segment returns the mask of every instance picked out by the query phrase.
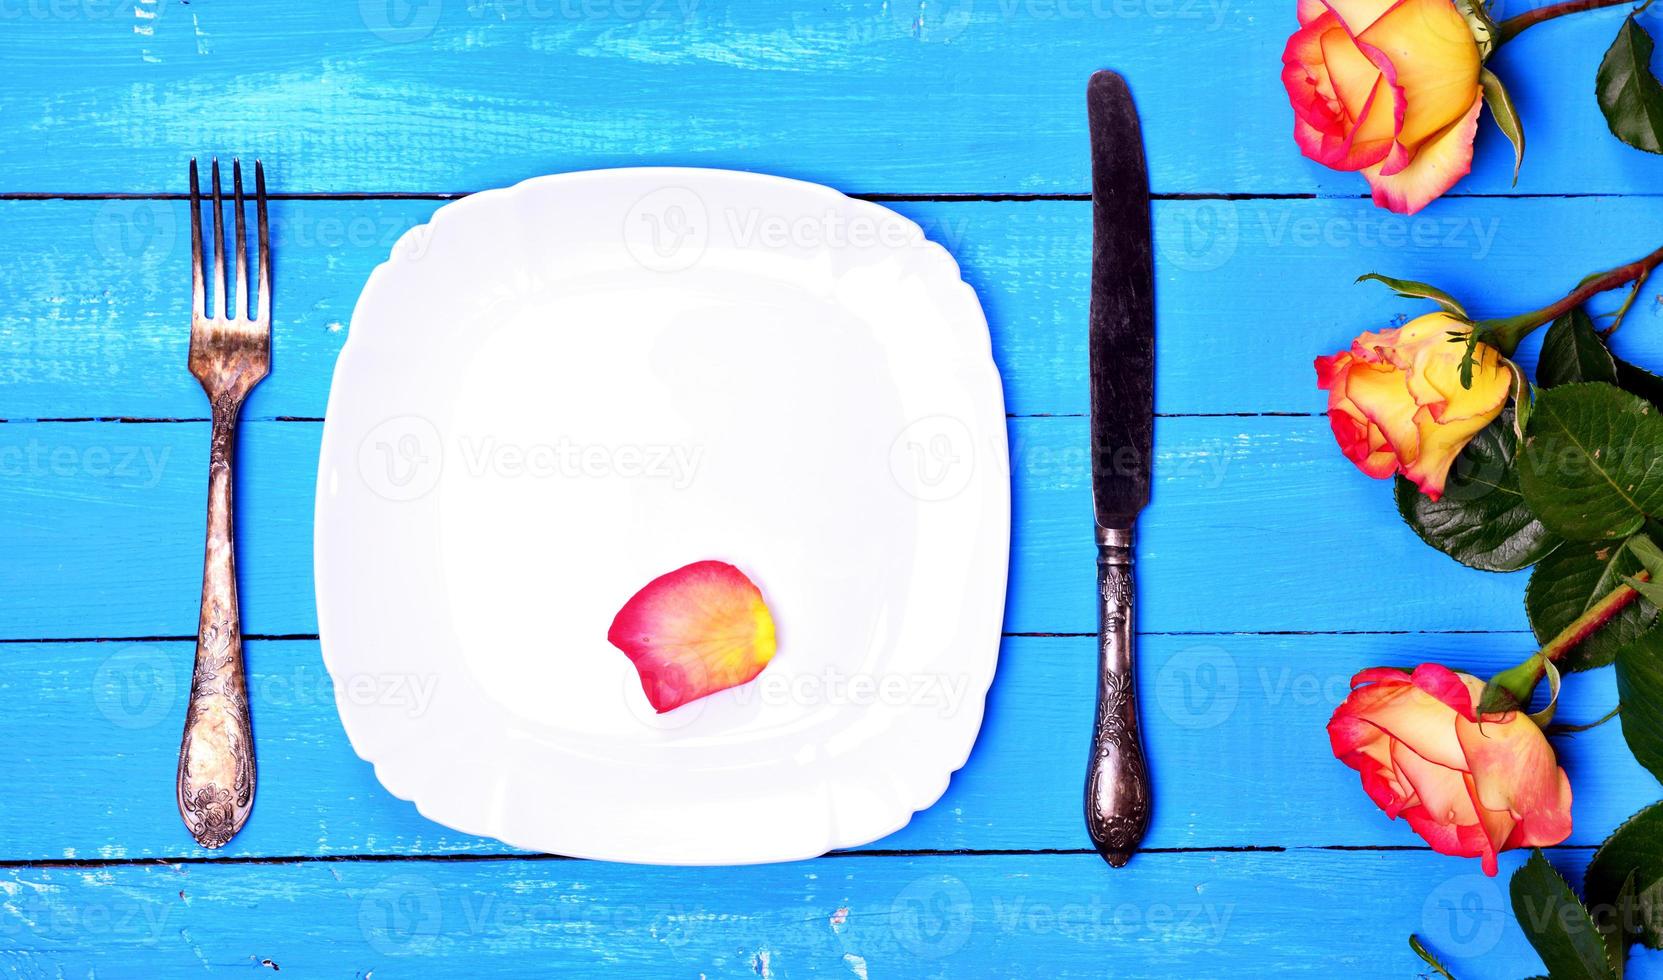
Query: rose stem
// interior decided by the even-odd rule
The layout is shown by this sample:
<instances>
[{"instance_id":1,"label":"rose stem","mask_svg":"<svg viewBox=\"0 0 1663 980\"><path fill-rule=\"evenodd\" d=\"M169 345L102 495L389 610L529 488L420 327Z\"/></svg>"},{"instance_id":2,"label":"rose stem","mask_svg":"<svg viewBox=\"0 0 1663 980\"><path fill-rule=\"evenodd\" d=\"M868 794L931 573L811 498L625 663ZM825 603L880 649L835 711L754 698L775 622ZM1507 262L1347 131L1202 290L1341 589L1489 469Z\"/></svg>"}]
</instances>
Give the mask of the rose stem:
<instances>
[{"instance_id":1,"label":"rose stem","mask_svg":"<svg viewBox=\"0 0 1663 980\"><path fill-rule=\"evenodd\" d=\"M1563 0L1561 2L1534 9L1504 20L1499 25L1498 45L1512 39L1525 30L1537 24L1562 16L1630 3L1634 0Z\"/></svg>"},{"instance_id":2,"label":"rose stem","mask_svg":"<svg viewBox=\"0 0 1663 980\"><path fill-rule=\"evenodd\" d=\"M1600 338L1607 339L1619 328L1645 283L1650 274L1651 270L1647 270L1634 280L1630 288L1628 295L1621 306L1616 312L1610 325L1599 331Z\"/></svg>"},{"instance_id":3,"label":"rose stem","mask_svg":"<svg viewBox=\"0 0 1663 980\"><path fill-rule=\"evenodd\" d=\"M1554 303L1537 310L1502 319L1483 321L1479 326L1488 331L1503 354L1510 355L1525 336L1538 327L1580 306L1593 296L1629 283L1648 274L1654 268L1663 263L1663 247L1644 257L1587 280L1565 297Z\"/></svg>"},{"instance_id":4,"label":"rose stem","mask_svg":"<svg viewBox=\"0 0 1663 980\"><path fill-rule=\"evenodd\" d=\"M1547 660L1556 660L1567 651L1585 639L1614 617L1638 597L1638 592L1627 584L1622 584L1603 597L1540 649L1540 656ZM1640 581L1649 581L1649 572L1641 571L1632 577Z\"/></svg>"}]
</instances>

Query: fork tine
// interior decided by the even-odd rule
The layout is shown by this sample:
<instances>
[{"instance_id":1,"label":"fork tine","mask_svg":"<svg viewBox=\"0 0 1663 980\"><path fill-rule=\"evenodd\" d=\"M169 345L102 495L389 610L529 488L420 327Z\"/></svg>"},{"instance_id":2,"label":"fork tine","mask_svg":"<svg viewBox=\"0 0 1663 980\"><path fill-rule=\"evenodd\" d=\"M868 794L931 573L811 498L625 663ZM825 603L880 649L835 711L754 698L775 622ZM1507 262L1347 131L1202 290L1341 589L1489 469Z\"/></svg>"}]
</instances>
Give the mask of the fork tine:
<instances>
[{"instance_id":1,"label":"fork tine","mask_svg":"<svg viewBox=\"0 0 1663 980\"><path fill-rule=\"evenodd\" d=\"M227 295L225 273L223 223L223 201L222 197L219 165L215 157L212 167L212 188L214 251L213 282L216 297L217 319L223 320L227 318Z\"/></svg>"},{"instance_id":2,"label":"fork tine","mask_svg":"<svg viewBox=\"0 0 1663 980\"><path fill-rule=\"evenodd\" d=\"M267 218L267 198L261 161L256 158L255 166L256 200L258 251L258 284L256 321L269 327L270 287L268 227Z\"/></svg>"},{"instance_id":3,"label":"fork tine","mask_svg":"<svg viewBox=\"0 0 1663 980\"><path fill-rule=\"evenodd\" d=\"M243 186L240 171L240 159L233 158L233 181L235 214L234 221L236 258L235 265L236 285L235 294L236 302L234 319L243 320L248 316L248 286Z\"/></svg>"},{"instance_id":4,"label":"fork tine","mask_svg":"<svg viewBox=\"0 0 1663 980\"><path fill-rule=\"evenodd\" d=\"M190 187L192 250L192 316L205 316L203 266L203 250L200 208L201 204L197 163L193 157L190 162Z\"/></svg>"}]
</instances>

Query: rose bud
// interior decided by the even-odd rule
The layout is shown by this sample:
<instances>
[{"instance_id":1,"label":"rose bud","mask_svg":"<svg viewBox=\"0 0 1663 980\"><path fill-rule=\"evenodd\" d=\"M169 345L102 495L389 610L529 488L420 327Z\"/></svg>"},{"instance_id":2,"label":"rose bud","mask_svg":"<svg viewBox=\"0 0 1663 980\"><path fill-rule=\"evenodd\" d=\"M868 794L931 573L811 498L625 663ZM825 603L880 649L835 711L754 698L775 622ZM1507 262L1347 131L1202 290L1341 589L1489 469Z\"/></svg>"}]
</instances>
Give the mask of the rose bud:
<instances>
[{"instance_id":1,"label":"rose bud","mask_svg":"<svg viewBox=\"0 0 1663 980\"><path fill-rule=\"evenodd\" d=\"M1315 359L1319 388L1329 392L1329 423L1342 450L1365 474L1382 479L1401 472L1434 501L1441 496L1449 469L1467 442L1501 413L1512 388L1512 373L1498 351L1483 342L1476 345L1470 387L1463 387L1460 375L1466 344L1451 341L1451 332L1466 337L1472 326L1442 311L1419 317L1402 327L1359 336L1348 351Z\"/></svg>"},{"instance_id":2,"label":"rose bud","mask_svg":"<svg viewBox=\"0 0 1663 980\"><path fill-rule=\"evenodd\" d=\"M1434 664L1422 664L1411 674L1391 668L1372 668L1353 676L1351 693L1333 715L1327 727L1335 757L1360 772L1365 792L1391 819L1400 816L1440 854L1481 858L1484 873L1495 876L1499 851L1559 844L1572 829L1570 784L1540 728L1522 711L1474 714L1485 685L1481 679Z\"/></svg>"},{"instance_id":3,"label":"rose bud","mask_svg":"<svg viewBox=\"0 0 1663 980\"><path fill-rule=\"evenodd\" d=\"M1477 42L1452 0L1298 0L1299 29L1285 47L1283 78L1295 115L1295 139L1306 156L1336 170L1361 171L1372 187L1375 204L1410 215L1441 195L1469 172L1482 95L1479 80L1481 57Z\"/></svg>"}]
</instances>

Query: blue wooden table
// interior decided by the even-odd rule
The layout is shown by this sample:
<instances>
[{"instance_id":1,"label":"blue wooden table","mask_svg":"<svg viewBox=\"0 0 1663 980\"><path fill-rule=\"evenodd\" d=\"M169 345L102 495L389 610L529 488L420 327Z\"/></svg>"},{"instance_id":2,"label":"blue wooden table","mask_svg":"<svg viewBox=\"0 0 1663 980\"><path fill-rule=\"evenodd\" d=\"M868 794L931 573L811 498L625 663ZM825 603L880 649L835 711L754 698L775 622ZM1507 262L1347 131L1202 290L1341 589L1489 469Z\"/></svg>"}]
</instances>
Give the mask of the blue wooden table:
<instances>
[{"instance_id":1,"label":"blue wooden table","mask_svg":"<svg viewBox=\"0 0 1663 980\"><path fill-rule=\"evenodd\" d=\"M0 0L0 587L0 970L15 976L164 976L269 969L300 976L471 976L502 971L653 976L1412 976L1420 967L1404 940L1418 931L1465 980L1540 972L1494 881L1384 819L1329 751L1323 725L1358 668L1432 660L1487 673L1529 650L1520 577L1471 572L1426 549L1393 515L1387 486L1362 478L1332 445L1310 359L1418 308L1351 279L1370 270L1440 282L1485 316L1548 302L1585 273L1645 253L1663 239L1663 162L1611 140L1592 97L1594 69L1622 13L1591 14L1532 31L1496 58L1527 121L1530 151L1515 189L1508 145L1485 121L1474 176L1414 218L1374 210L1359 179L1316 168L1298 155L1277 73L1294 3L1239 0L288 0ZM667 869L560 860L449 831L387 794L346 743L319 655L310 558L313 481L328 382L359 288L399 235L453 196L547 172L638 164L732 167L802 177L890 203L954 252L986 307L1009 406L1015 520L1004 650L978 746L942 800L888 840L810 862L749 868ZM1160 325L1158 483L1142 536L1143 702L1158 799L1147 852L1116 872L1087 849L1079 809L1095 664L1084 340L1089 224L1083 85L1099 66L1128 75L1144 115L1154 190ZM260 155L272 177L276 283L275 371L250 399L241 436L239 555L262 787L250 824L224 851L197 850L176 816L172 785L196 620L207 446L206 404L187 370L187 158ZM1574 877L1612 826L1659 794L1609 725L1559 744L1576 789L1574 834L1549 856ZM1663 308L1654 282L1615 343L1626 358L1663 366ZM1592 721L1616 701L1609 675L1570 686L1560 719ZM1663 976L1655 953L1630 975Z\"/></svg>"}]
</instances>

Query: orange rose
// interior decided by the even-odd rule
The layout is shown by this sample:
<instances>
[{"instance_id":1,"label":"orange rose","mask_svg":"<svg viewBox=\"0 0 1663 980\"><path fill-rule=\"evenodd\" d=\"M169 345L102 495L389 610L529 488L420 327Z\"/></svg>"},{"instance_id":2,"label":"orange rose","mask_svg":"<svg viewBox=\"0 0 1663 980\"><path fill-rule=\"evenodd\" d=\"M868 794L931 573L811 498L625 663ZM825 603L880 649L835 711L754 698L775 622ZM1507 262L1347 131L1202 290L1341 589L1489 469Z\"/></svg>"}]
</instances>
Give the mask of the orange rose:
<instances>
[{"instance_id":1,"label":"orange rose","mask_svg":"<svg viewBox=\"0 0 1663 980\"><path fill-rule=\"evenodd\" d=\"M1450 333L1467 334L1472 326L1449 314L1440 312L1419 317L1402 327L1359 336L1348 351L1315 359L1319 388L1329 391L1329 422L1342 451L1366 474L1381 479L1401 472L1434 501L1440 497L1451 465L1470 439L1499 415L1512 389L1512 373L1493 346L1477 344L1470 388L1461 385L1460 370L1465 344L1451 342Z\"/></svg>"},{"instance_id":2,"label":"orange rose","mask_svg":"<svg viewBox=\"0 0 1663 980\"><path fill-rule=\"evenodd\" d=\"M1571 832L1571 785L1539 727L1521 712L1489 713L1480 721L1474 712L1485 685L1481 679L1434 664L1422 664L1411 674L1388 668L1367 669L1352 678L1352 692L1333 714L1328 726L1334 756L1361 773L1364 790L1391 819L1400 816L1440 854L1481 858L1485 874L1495 876L1499 851L1557 844Z\"/></svg>"},{"instance_id":3,"label":"orange rose","mask_svg":"<svg viewBox=\"0 0 1663 980\"><path fill-rule=\"evenodd\" d=\"M1482 95L1479 80L1481 57L1476 39L1451 0L1298 0L1299 29L1289 40L1284 53L1283 80L1295 112L1295 139L1306 156L1334 169L1364 172L1377 205L1411 215L1442 194L1469 172Z\"/></svg>"}]
</instances>

